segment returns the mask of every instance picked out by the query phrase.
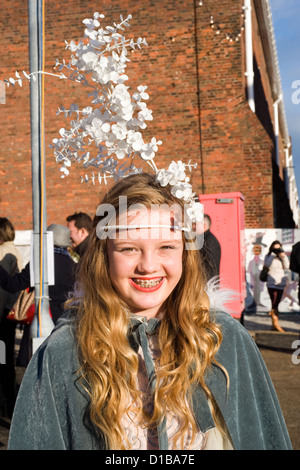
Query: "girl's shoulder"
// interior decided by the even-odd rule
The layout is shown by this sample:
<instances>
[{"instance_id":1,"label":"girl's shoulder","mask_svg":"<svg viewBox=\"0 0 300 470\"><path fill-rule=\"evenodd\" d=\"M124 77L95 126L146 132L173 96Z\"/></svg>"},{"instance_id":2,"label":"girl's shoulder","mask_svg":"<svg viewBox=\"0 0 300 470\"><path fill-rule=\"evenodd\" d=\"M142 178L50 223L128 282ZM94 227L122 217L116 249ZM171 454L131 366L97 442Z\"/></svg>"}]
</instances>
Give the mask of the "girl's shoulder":
<instances>
[{"instance_id":1,"label":"girl's shoulder","mask_svg":"<svg viewBox=\"0 0 300 470\"><path fill-rule=\"evenodd\" d=\"M218 324L224 328L236 329L237 328L242 327L242 326L238 318L233 317L231 314L225 311L219 310L215 310L217 311L211 311L210 313L210 317L214 322Z\"/></svg>"},{"instance_id":2,"label":"girl's shoulder","mask_svg":"<svg viewBox=\"0 0 300 470\"><path fill-rule=\"evenodd\" d=\"M218 310L220 311L211 312L210 316L212 321L219 325L221 329L223 337L223 343L226 343L244 341L255 344L248 330L244 327L239 318L235 318L230 314L226 312Z\"/></svg>"},{"instance_id":3,"label":"girl's shoulder","mask_svg":"<svg viewBox=\"0 0 300 470\"><path fill-rule=\"evenodd\" d=\"M69 361L73 362L75 357L74 353L77 348L76 344L75 325L74 321L68 318L59 319L58 323L55 327L50 334L40 346L35 353L39 358L48 361L48 360L56 362L62 361L65 362Z\"/></svg>"}]
</instances>

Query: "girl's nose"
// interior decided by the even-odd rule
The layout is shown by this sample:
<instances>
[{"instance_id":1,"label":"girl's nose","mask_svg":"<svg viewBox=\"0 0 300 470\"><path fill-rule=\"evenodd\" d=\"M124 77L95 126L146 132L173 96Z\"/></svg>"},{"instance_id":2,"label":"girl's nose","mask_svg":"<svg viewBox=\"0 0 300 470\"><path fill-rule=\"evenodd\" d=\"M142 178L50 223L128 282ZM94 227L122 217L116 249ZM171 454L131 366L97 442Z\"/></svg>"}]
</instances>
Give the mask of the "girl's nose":
<instances>
[{"instance_id":1,"label":"girl's nose","mask_svg":"<svg viewBox=\"0 0 300 470\"><path fill-rule=\"evenodd\" d=\"M148 274L154 273L158 271L158 264L157 259L154 253L150 250L146 250L143 252L141 252L139 260L137 265L137 269L139 273L150 273Z\"/></svg>"}]
</instances>

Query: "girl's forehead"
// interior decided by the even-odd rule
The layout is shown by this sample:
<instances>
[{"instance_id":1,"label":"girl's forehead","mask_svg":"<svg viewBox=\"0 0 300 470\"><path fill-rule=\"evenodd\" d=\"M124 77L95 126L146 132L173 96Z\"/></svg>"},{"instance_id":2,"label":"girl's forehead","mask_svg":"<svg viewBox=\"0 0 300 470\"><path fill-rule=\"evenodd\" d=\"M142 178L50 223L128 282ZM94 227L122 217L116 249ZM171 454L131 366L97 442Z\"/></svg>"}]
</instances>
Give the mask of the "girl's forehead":
<instances>
[{"instance_id":1,"label":"girl's forehead","mask_svg":"<svg viewBox=\"0 0 300 470\"><path fill-rule=\"evenodd\" d=\"M174 210L167 209L152 209L154 208L146 209L144 208L129 210L119 215L117 223L119 227L117 238L126 239L142 239L165 240L182 239L182 233L181 229L183 226L182 221L178 215Z\"/></svg>"},{"instance_id":2,"label":"girl's forehead","mask_svg":"<svg viewBox=\"0 0 300 470\"><path fill-rule=\"evenodd\" d=\"M148 221L149 224L154 223L161 222L165 221L170 223L171 220L177 219L181 219L181 209L177 206L170 206L164 205L158 206L154 205L147 209L145 206L137 204L130 207L127 211L123 211L119 216L119 220L126 220L130 221L134 220L136 221L140 220L144 221Z\"/></svg>"}]
</instances>

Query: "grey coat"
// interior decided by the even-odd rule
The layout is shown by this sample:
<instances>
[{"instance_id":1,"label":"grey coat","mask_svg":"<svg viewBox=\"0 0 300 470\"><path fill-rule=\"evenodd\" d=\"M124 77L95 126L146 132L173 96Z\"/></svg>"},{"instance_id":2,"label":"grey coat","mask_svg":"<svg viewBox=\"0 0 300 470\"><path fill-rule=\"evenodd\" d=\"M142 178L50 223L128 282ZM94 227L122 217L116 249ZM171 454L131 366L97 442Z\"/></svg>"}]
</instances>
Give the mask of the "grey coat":
<instances>
[{"instance_id":1,"label":"grey coat","mask_svg":"<svg viewBox=\"0 0 300 470\"><path fill-rule=\"evenodd\" d=\"M106 449L102 437L94 431L89 422L87 414L89 399L78 379L77 371L79 366L73 323L71 319L61 320L50 336L33 356L25 374L18 396L12 421L8 449L73 450L81 450ZM262 450L276 449L289 450L291 445L287 430L275 392L265 365L255 344L248 333L240 323L228 314L219 312L214 319L222 328L223 340L216 359L226 368L230 378L230 385L228 394L225 375L219 367L214 365L206 374L206 382L213 395L222 414L235 449ZM152 319L147 323L136 320L132 325L129 334L130 343L134 349L141 343L150 379L154 371L148 352L146 334L159 326L159 320ZM193 410L199 427L202 433L215 426L203 389L198 385L193 394ZM168 443L166 432L163 425L159 428L159 437L160 449L168 449Z\"/></svg>"}]
</instances>

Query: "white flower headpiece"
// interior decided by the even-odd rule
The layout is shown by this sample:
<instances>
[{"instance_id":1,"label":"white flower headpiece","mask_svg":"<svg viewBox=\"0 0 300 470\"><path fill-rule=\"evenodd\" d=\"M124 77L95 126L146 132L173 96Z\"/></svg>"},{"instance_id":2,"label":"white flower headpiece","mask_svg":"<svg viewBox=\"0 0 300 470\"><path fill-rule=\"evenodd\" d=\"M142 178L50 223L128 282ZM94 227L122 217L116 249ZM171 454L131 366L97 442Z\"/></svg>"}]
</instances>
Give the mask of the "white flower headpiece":
<instances>
[{"instance_id":1,"label":"white flower headpiece","mask_svg":"<svg viewBox=\"0 0 300 470\"><path fill-rule=\"evenodd\" d=\"M60 136L52 141L55 159L61 166L62 178L69 174L72 163L81 163L85 169L93 167L92 175L81 176L81 182L106 183L108 178L118 179L143 170L131 164L133 157L138 157L147 163L155 173L157 181L163 186L172 185L172 194L186 203L188 217L195 222L201 222L203 215L202 205L196 201L186 171L196 167L190 163L186 164L180 161L171 163L168 169L158 169L154 161L155 156L162 141L153 137L149 143L144 141L142 132L147 126L146 122L153 120L152 111L148 109L146 102L149 98L146 86L140 85L131 96L125 83L128 79L125 70L129 61L128 50L133 50L147 44L146 39L138 38L137 41L126 39L122 32L129 27L130 15L124 19L120 15L120 22L111 26L101 27L100 20L104 19L104 15L96 12L91 19L82 20L85 26L84 38L77 43L66 41L66 48L72 52L70 63L56 61L57 74L51 74L63 79L69 79L89 88L90 105L82 109L76 104L72 104L68 110L60 106L57 114L64 113L66 117L75 115L69 129L61 128L59 132ZM5 81L7 85L22 84L21 75L16 71L16 77ZM22 72L27 80L36 79L35 75ZM92 145L97 149L92 151Z\"/></svg>"}]
</instances>

